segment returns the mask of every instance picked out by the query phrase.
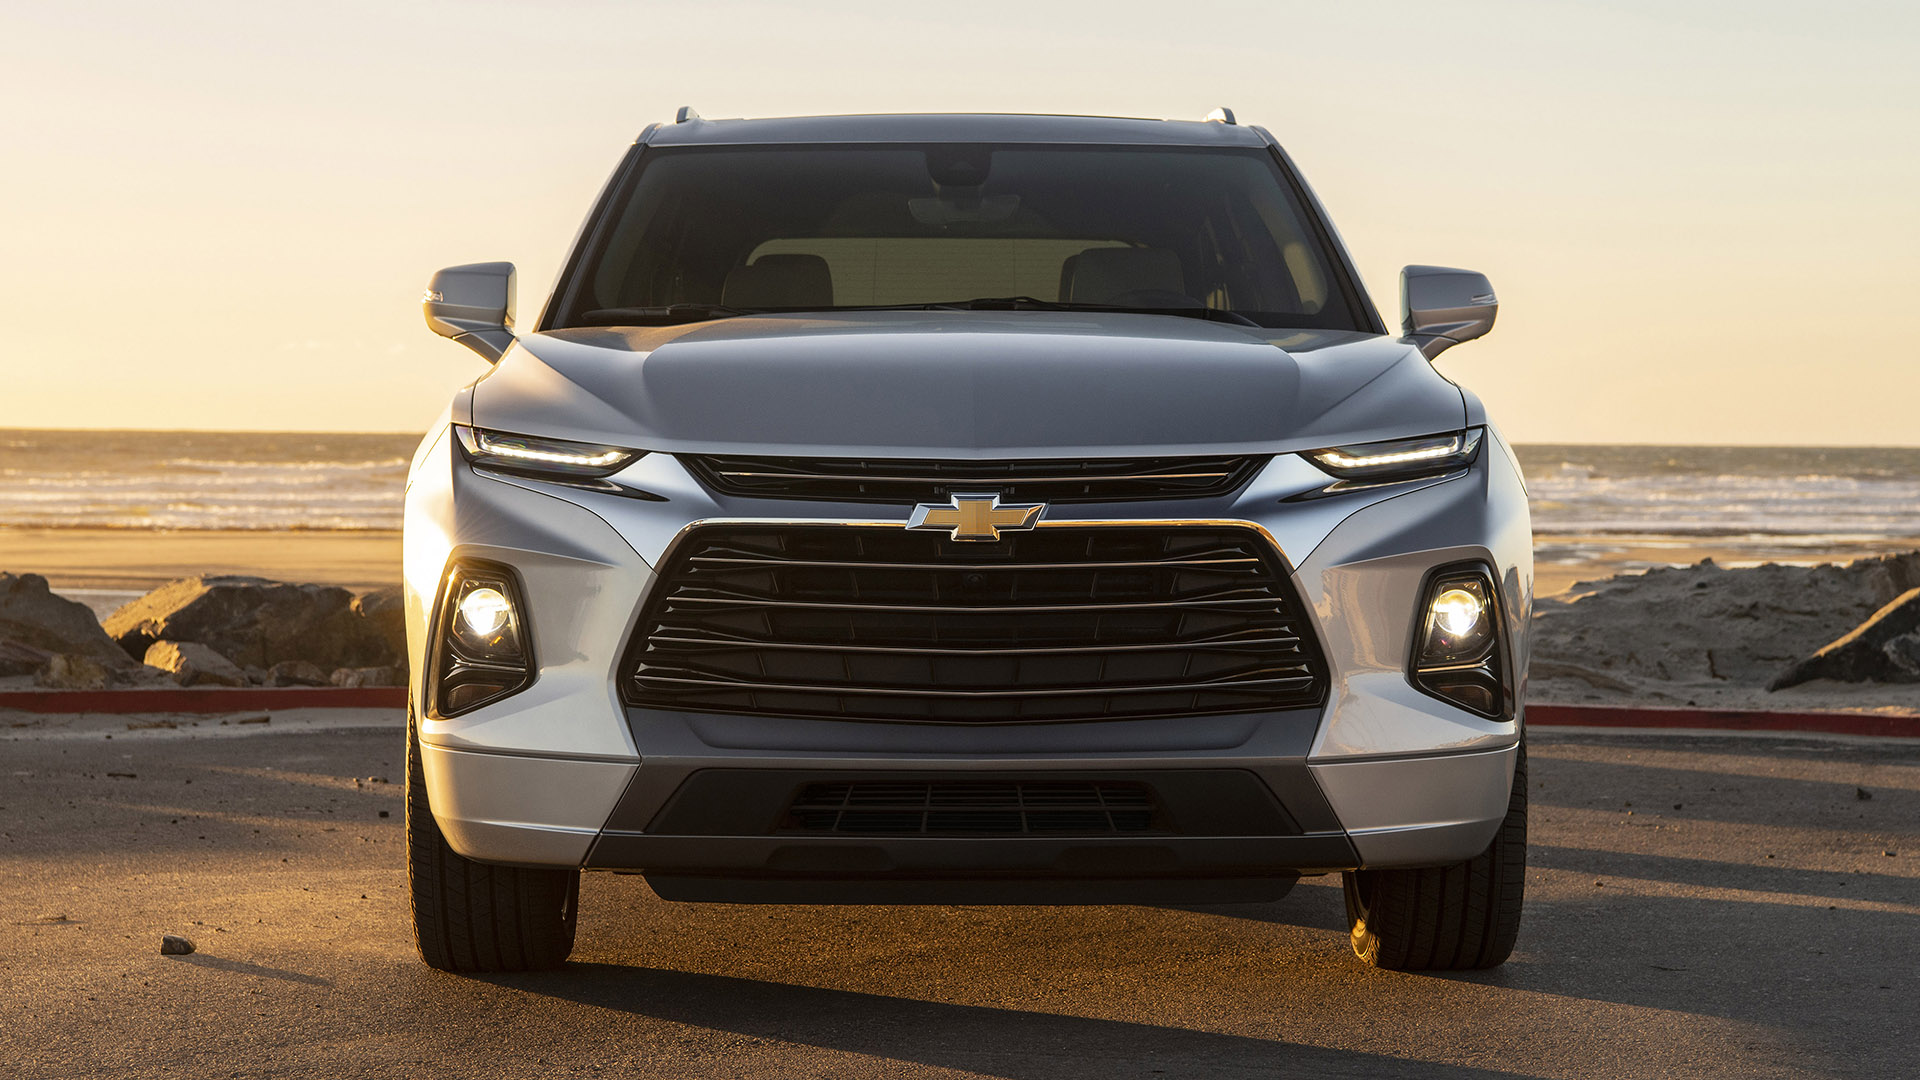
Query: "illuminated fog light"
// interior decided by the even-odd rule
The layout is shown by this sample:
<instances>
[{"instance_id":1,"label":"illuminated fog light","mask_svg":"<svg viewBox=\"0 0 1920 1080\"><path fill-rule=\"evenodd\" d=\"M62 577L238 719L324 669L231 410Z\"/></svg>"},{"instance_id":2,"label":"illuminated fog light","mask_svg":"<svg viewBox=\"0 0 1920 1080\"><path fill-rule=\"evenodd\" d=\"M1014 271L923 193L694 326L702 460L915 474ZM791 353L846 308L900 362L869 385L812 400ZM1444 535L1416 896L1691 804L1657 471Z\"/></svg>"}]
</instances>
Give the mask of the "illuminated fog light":
<instances>
[{"instance_id":1,"label":"illuminated fog light","mask_svg":"<svg viewBox=\"0 0 1920 1080\"><path fill-rule=\"evenodd\" d=\"M1495 587L1491 575L1480 567L1451 568L1429 580L1418 615L1419 644L1408 673L1415 687L1481 716L1497 718L1503 716L1509 696L1500 646Z\"/></svg>"},{"instance_id":2,"label":"illuminated fog light","mask_svg":"<svg viewBox=\"0 0 1920 1080\"><path fill-rule=\"evenodd\" d=\"M1464 588L1452 587L1446 589L1433 599L1432 612L1440 627L1448 634L1457 638L1464 638L1474 630L1484 615L1484 604L1480 597Z\"/></svg>"},{"instance_id":3,"label":"illuminated fog light","mask_svg":"<svg viewBox=\"0 0 1920 1080\"><path fill-rule=\"evenodd\" d=\"M459 610L462 621L471 632L483 638L490 636L507 623L512 613L511 601L496 588L482 586L471 591L460 601Z\"/></svg>"},{"instance_id":4,"label":"illuminated fog light","mask_svg":"<svg viewBox=\"0 0 1920 1080\"><path fill-rule=\"evenodd\" d=\"M449 567L437 617L429 672L431 715L441 718L459 715L522 691L534 681L535 669L526 621L524 594L514 570L502 564L463 560Z\"/></svg>"}]
</instances>

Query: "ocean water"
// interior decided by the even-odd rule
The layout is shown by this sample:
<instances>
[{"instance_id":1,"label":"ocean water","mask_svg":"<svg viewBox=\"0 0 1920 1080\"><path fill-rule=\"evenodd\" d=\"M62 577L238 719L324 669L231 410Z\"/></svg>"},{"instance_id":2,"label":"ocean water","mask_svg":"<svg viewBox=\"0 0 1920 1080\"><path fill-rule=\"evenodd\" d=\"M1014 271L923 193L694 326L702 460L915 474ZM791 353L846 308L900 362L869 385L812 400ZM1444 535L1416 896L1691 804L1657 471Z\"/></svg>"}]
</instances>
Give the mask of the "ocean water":
<instances>
[{"instance_id":1,"label":"ocean water","mask_svg":"<svg viewBox=\"0 0 1920 1080\"><path fill-rule=\"evenodd\" d=\"M1545 561L1588 562L1613 560L1632 550L1638 563L1689 562L1709 550L1734 563L1762 561L1816 562L1920 547L1920 449L1864 449L1522 445L1518 449L1529 488L1539 555ZM289 530L374 530L399 528L405 469L418 438L412 435L0 431L0 527Z\"/></svg>"},{"instance_id":2,"label":"ocean water","mask_svg":"<svg viewBox=\"0 0 1920 1080\"><path fill-rule=\"evenodd\" d=\"M1548 445L1517 446L1527 483L1538 557L1544 561L1583 562L1634 549L1641 556L1620 565L1692 562L1701 552L1715 552L1723 563L1738 565L1767 561L1809 564L1920 548L1920 448L1812 448Z\"/></svg>"},{"instance_id":3,"label":"ocean water","mask_svg":"<svg viewBox=\"0 0 1920 1080\"><path fill-rule=\"evenodd\" d=\"M406 469L418 440L417 435L0 430L0 526L119 528L133 529L344 530L399 529Z\"/></svg>"}]
</instances>

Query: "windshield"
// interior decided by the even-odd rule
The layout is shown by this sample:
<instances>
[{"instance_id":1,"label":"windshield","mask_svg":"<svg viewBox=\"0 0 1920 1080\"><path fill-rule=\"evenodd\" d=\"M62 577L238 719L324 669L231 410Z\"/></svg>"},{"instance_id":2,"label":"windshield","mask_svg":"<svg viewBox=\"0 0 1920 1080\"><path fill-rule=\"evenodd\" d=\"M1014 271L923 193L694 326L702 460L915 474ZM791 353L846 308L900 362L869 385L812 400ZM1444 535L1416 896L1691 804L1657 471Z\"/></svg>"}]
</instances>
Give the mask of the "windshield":
<instances>
[{"instance_id":1,"label":"windshield","mask_svg":"<svg viewBox=\"0 0 1920 1080\"><path fill-rule=\"evenodd\" d=\"M1018 145L885 145L651 149L605 210L607 226L571 274L550 327L634 325L745 313L952 305L988 299L1016 308L1059 306L1212 315L1269 327L1362 329L1331 271L1331 259L1270 154L1260 149L1077 147Z\"/></svg>"}]
</instances>

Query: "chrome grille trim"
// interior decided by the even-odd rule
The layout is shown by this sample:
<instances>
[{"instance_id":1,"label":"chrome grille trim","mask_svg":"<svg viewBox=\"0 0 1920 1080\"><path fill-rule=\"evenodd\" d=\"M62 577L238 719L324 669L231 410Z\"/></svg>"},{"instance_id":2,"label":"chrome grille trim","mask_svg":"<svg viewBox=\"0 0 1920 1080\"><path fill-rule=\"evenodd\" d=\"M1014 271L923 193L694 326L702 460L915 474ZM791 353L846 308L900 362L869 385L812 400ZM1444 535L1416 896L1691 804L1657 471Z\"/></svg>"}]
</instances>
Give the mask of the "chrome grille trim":
<instances>
[{"instance_id":1,"label":"chrome grille trim","mask_svg":"<svg viewBox=\"0 0 1920 1080\"><path fill-rule=\"evenodd\" d=\"M1162 693L1195 689L1219 690L1252 689L1269 686L1294 686L1312 683L1313 675L1303 673L1297 676L1255 679L1241 679L1149 685L1103 685L1095 689L1083 687L1057 688L1033 688L1017 687L994 690L958 690L946 688L869 687L837 686L832 689L835 694L864 694L898 696L988 698L1073 695L1092 697L1106 694ZM785 684L732 680L704 679L638 674L635 680L643 684L668 684L771 691L818 692L822 687L817 684Z\"/></svg>"},{"instance_id":2,"label":"chrome grille trim","mask_svg":"<svg viewBox=\"0 0 1920 1080\"><path fill-rule=\"evenodd\" d=\"M997 489L1008 502L1107 502L1176 498L1218 498L1239 489L1270 459L1264 454L1077 459L1021 459L976 461L870 458L755 457L724 455L687 455L681 459L705 485L724 494L747 497L911 504L944 502L957 490Z\"/></svg>"},{"instance_id":3,"label":"chrome grille trim","mask_svg":"<svg viewBox=\"0 0 1920 1080\"><path fill-rule=\"evenodd\" d=\"M746 521L690 525L667 553L621 672L628 703L648 708L902 722L991 723L1133 718L1312 707L1325 699L1325 667L1283 561L1264 531L1246 522L1050 522L995 545L1003 561L984 562L979 548L891 524Z\"/></svg>"}]
</instances>

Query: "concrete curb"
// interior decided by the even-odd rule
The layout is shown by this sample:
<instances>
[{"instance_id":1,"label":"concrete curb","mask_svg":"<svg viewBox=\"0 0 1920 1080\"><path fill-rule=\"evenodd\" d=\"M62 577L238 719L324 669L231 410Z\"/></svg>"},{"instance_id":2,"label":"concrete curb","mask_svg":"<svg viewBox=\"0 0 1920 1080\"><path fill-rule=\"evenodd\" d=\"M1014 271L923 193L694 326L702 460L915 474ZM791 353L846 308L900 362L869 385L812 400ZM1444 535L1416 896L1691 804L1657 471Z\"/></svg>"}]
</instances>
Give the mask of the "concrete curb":
<instances>
[{"instance_id":1,"label":"concrete curb","mask_svg":"<svg viewBox=\"0 0 1920 1080\"><path fill-rule=\"evenodd\" d=\"M34 713L222 713L238 711L307 708L405 708L407 689L392 687L365 688L311 687L260 688L197 688L168 689L78 690L29 690L0 692L0 709Z\"/></svg>"},{"instance_id":2,"label":"concrete curb","mask_svg":"<svg viewBox=\"0 0 1920 1080\"><path fill-rule=\"evenodd\" d=\"M333 708L405 708L406 688L287 688L199 688L80 691L30 690L0 692L0 709L32 713L220 713L258 709ZM1884 737L1920 737L1920 714L1814 712L1533 704L1527 707L1527 722L1534 725L1623 728L1806 732Z\"/></svg>"},{"instance_id":3,"label":"concrete curb","mask_svg":"<svg viewBox=\"0 0 1920 1080\"><path fill-rule=\"evenodd\" d=\"M1605 728L1674 729L1734 731L1808 732L1881 737L1920 738L1920 714L1789 712L1745 710L1530 704L1525 712L1528 725Z\"/></svg>"}]
</instances>

